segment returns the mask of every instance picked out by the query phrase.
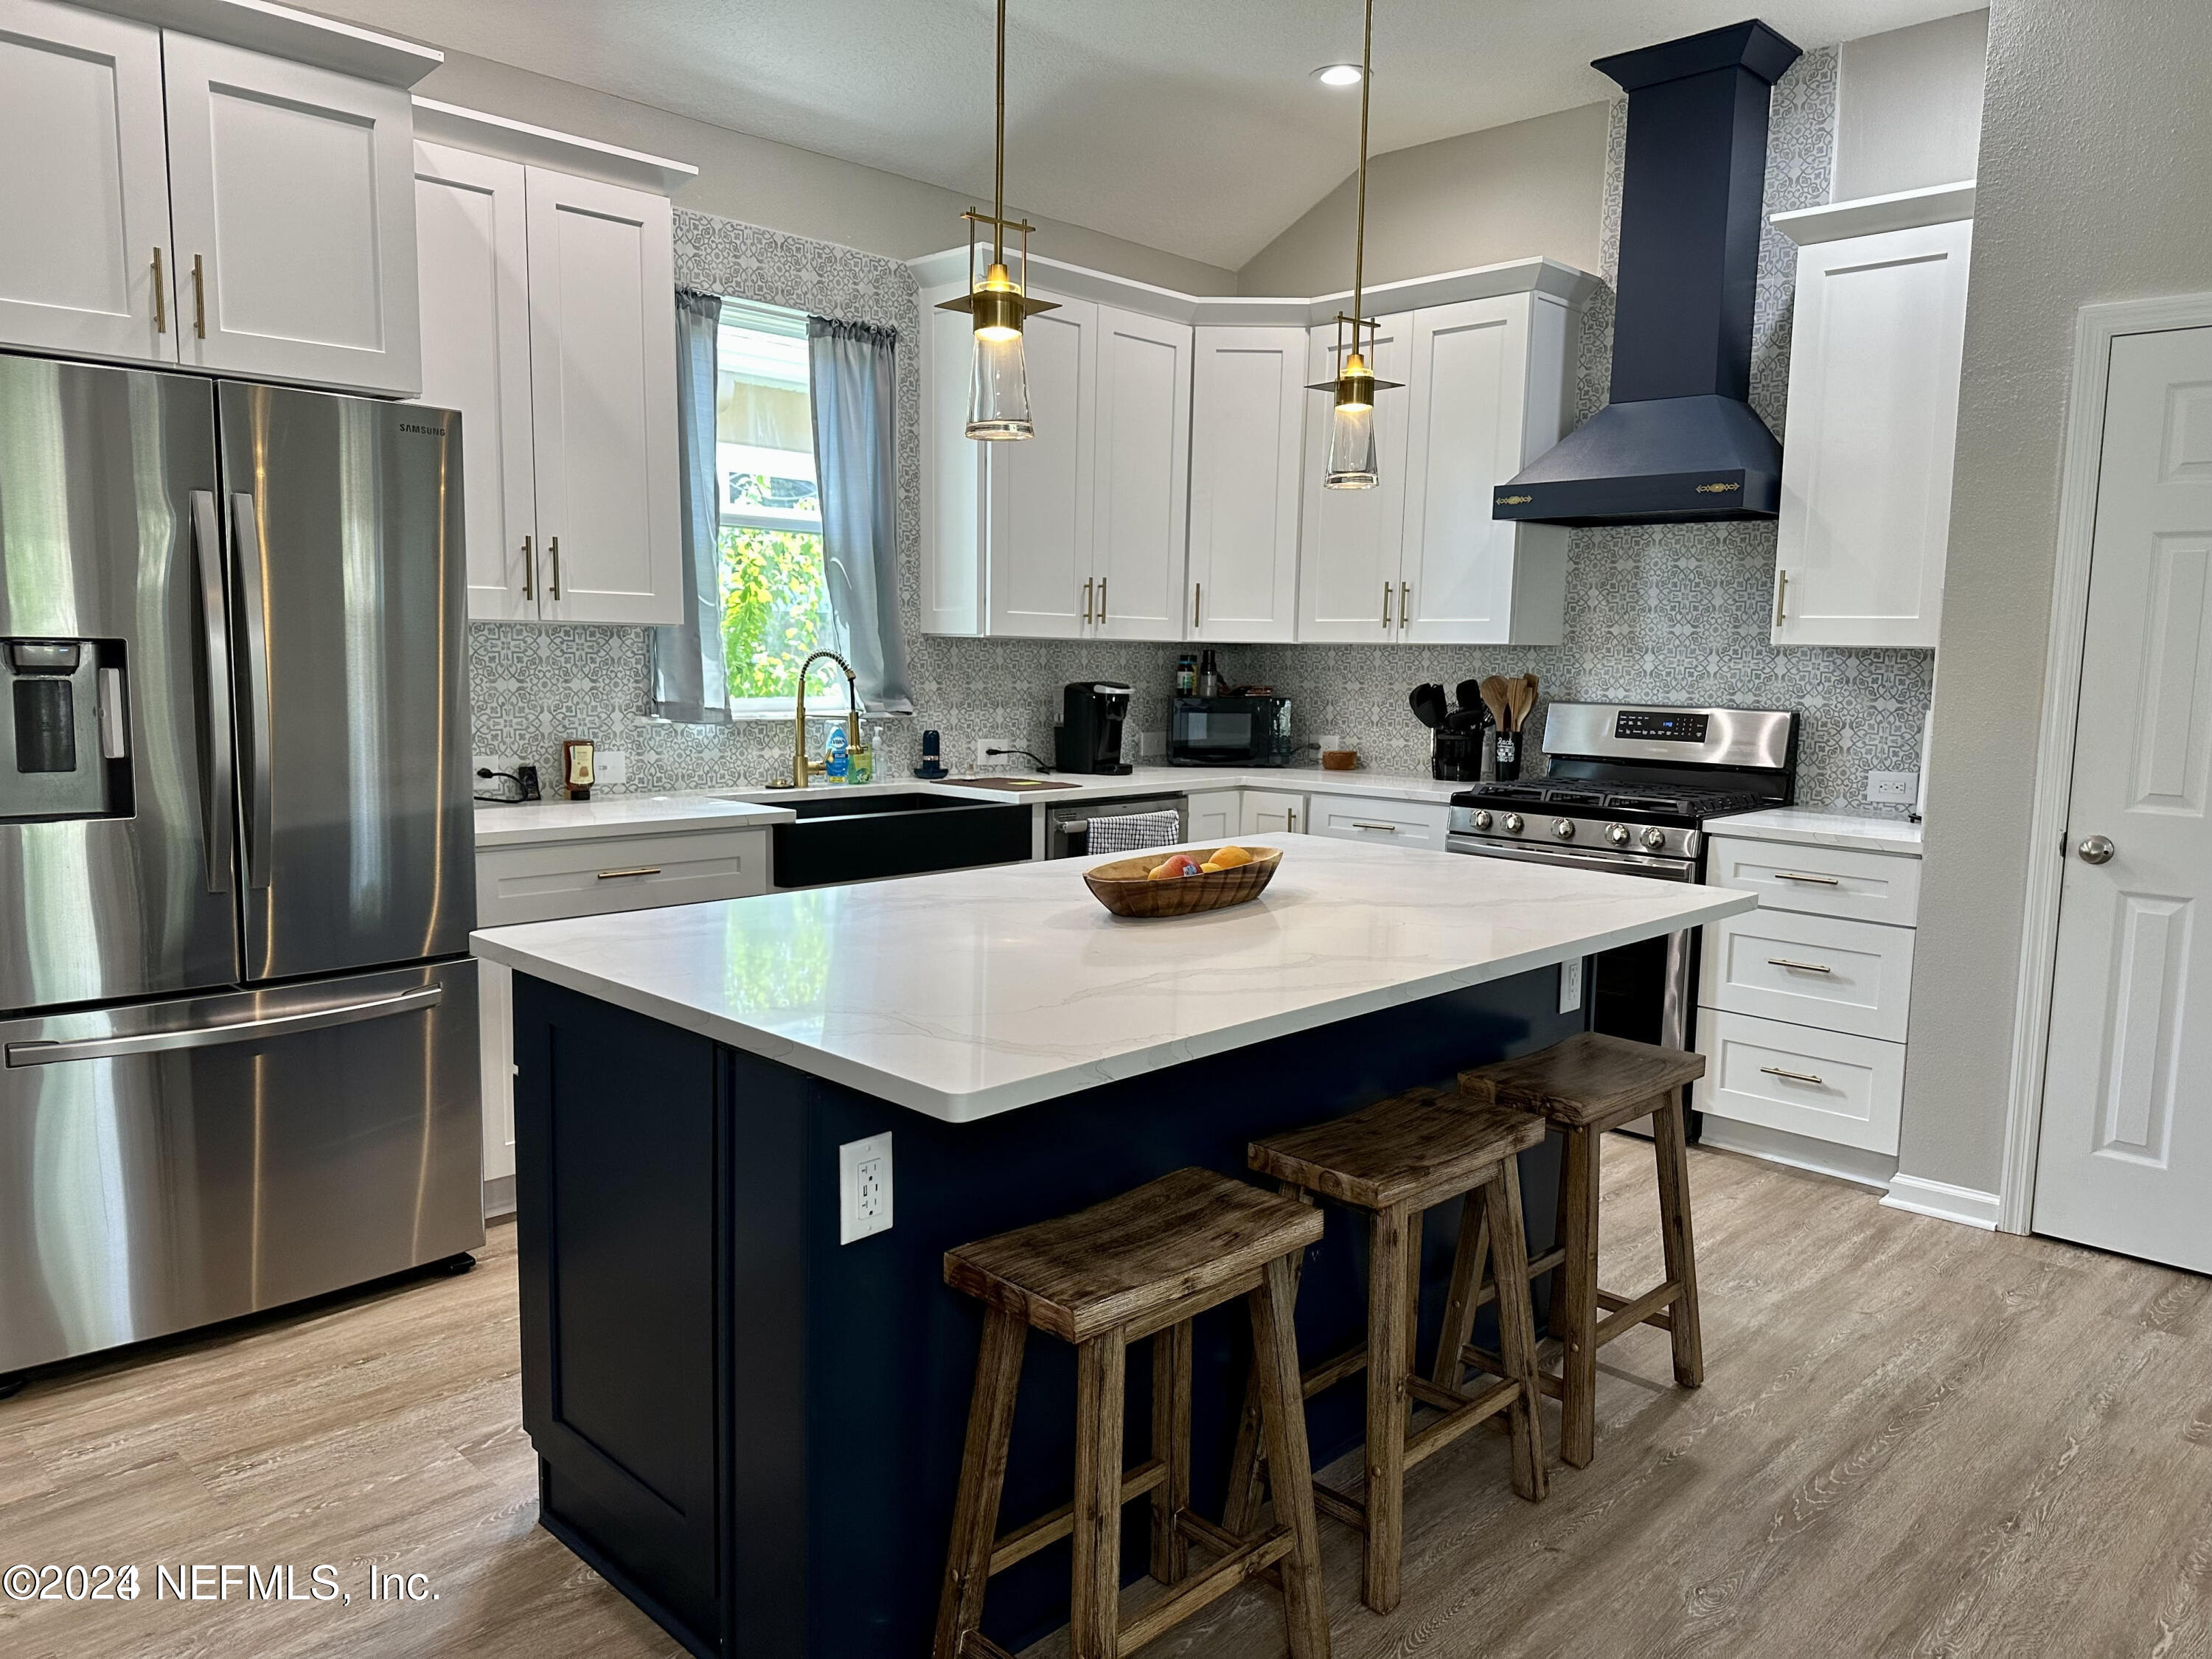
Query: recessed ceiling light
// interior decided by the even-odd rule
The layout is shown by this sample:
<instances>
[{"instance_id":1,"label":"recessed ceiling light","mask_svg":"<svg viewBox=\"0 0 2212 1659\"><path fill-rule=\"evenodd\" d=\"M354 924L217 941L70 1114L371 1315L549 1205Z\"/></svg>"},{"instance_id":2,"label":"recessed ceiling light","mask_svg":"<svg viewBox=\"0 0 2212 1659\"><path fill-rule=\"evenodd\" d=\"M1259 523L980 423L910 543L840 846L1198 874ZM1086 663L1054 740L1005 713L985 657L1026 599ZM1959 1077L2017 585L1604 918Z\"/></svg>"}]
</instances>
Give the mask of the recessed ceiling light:
<instances>
[{"instance_id":1,"label":"recessed ceiling light","mask_svg":"<svg viewBox=\"0 0 2212 1659\"><path fill-rule=\"evenodd\" d=\"M1361 66L1356 64L1336 64L1324 66L1313 71L1313 77L1325 86L1332 88L1343 88L1358 84L1362 78Z\"/></svg>"}]
</instances>

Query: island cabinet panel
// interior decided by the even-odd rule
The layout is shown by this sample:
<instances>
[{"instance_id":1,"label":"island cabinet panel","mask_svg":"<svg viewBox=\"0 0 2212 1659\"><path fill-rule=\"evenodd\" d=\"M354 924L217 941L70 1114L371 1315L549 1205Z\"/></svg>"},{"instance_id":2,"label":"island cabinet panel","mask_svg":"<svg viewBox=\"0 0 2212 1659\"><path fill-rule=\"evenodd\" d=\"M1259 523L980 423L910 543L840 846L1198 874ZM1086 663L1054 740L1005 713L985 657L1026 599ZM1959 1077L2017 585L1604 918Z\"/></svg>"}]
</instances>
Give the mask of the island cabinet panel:
<instances>
[{"instance_id":1,"label":"island cabinet panel","mask_svg":"<svg viewBox=\"0 0 2212 1659\"><path fill-rule=\"evenodd\" d=\"M953 1246L1080 1209L1184 1166L1245 1176L1245 1146L1255 1136L1338 1115L1464 1066L1542 1048L1580 1028L1582 1015L1557 1013L1557 975L1547 969L1224 1052L963 1124L945 1121L518 974L515 994L526 1423L541 1461L542 1522L695 1654L909 1659L929 1650L981 1325L980 1305L943 1284L943 1255ZM1001 1513L1009 1529L1068 1502L1073 1480L1075 1370L1072 1349L1041 1336L1027 1345ZM1249 1320L1232 1304L1194 1325L1194 1504L1217 1516L1249 1358ZM1330 1211L1324 1240L1308 1253L1297 1310L1302 1343L1320 1353L1364 1328L1364 1249L1348 1212ZM1069 1580L1064 1545L994 1578L984 1633L1014 1653L1066 1622ZM838 1243L839 1147L886 1132L892 1137L894 1224L849 1246ZM1459 1210L1451 1204L1429 1216L1422 1243L1424 1352L1441 1328ZM1360 1443L1364 1408L1355 1388L1311 1402L1310 1439L1317 1464ZM1548 1249L1559 1164L1549 1143L1522 1156L1531 1241ZM1127 1376L1128 1444L1146 1444L1152 1368L1139 1353ZM1125 1516L1122 1582L1146 1573L1149 1510L1133 1504Z\"/></svg>"}]
</instances>

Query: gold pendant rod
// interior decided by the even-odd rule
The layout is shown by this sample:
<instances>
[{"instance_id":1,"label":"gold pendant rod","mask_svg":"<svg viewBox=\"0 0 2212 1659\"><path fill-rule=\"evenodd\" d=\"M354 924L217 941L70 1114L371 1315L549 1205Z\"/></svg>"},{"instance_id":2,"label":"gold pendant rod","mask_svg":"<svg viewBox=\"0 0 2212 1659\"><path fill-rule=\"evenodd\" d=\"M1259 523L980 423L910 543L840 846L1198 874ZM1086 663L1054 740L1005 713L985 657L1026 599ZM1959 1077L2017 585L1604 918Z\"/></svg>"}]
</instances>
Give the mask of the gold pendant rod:
<instances>
[{"instance_id":1,"label":"gold pendant rod","mask_svg":"<svg viewBox=\"0 0 2212 1659\"><path fill-rule=\"evenodd\" d=\"M1361 85L1362 92L1355 252L1354 322L1353 349L1358 349L1358 321L1364 316L1364 244L1367 185L1369 117L1371 90L1371 52L1374 0L1365 0Z\"/></svg>"},{"instance_id":2,"label":"gold pendant rod","mask_svg":"<svg viewBox=\"0 0 2212 1659\"><path fill-rule=\"evenodd\" d=\"M998 0L996 45L996 112L994 152L994 264L1004 264L1004 177L1007 0Z\"/></svg>"}]
</instances>

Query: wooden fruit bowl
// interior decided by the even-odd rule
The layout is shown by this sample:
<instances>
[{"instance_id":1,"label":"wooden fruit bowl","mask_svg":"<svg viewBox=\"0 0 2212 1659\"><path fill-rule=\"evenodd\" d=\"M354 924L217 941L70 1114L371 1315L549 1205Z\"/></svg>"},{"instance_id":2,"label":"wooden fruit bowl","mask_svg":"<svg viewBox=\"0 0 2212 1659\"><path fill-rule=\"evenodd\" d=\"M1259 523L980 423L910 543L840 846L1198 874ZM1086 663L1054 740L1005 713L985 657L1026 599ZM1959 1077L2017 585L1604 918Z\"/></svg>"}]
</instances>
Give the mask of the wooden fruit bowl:
<instances>
[{"instance_id":1,"label":"wooden fruit bowl","mask_svg":"<svg viewBox=\"0 0 2212 1659\"><path fill-rule=\"evenodd\" d=\"M1170 854L1164 851L1144 854L1097 866L1085 872L1085 880L1094 896L1113 915L1134 918L1156 918L1187 915L1243 903L1257 897L1271 881L1283 856L1279 849L1248 846L1251 862L1219 872L1158 880L1149 879L1149 872ZM1203 864L1215 849L1189 849L1189 856Z\"/></svg>"}]
</instances>

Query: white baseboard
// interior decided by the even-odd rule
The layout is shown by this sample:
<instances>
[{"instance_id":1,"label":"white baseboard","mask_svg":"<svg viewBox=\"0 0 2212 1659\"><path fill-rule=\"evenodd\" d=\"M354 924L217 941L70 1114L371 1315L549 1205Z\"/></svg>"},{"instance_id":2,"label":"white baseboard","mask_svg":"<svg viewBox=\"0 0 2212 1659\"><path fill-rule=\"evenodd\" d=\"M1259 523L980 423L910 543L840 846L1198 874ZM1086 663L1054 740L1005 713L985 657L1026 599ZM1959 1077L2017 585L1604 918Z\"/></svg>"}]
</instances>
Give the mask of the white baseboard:
<instances>
[{"instance_id":1,"label":"white baseboard","mask_svg":"<svg viewBox=\"0 0 2212 1659\"><path fill-rule=\"evenodd\" d=\"M2000 1197L1996 1194L1899 1173L1890 1180L1888 1193L1881 1201L1884 1206L1948 1220L1985 1231L1997 1230Z\"/></svg>"},{"instance_id":2,"label":"white baseboard","mask_svg":"<svg viewBox=\"0 0 2212 1659\"><path fill-rule=\"evenodd\" d=\"M487 1180L483 1182L482 1200L483 1218L488 1221L513 1213L516 1209L516 1177L512 1175Z\"/></svg>"},{"instance_id":3,"label":"white baseboard","mask_svg":"<svg viewBox=\"0 0 2212 1659\"><path fill-rule=\"evenodd\" d=\"M1736 1120L1722 1118L1706 1111L1703 1116L1699 1143L1879 1189L1887 1188L1898 1165L1896 1158Z\"/></svg>"}]
</instances>

